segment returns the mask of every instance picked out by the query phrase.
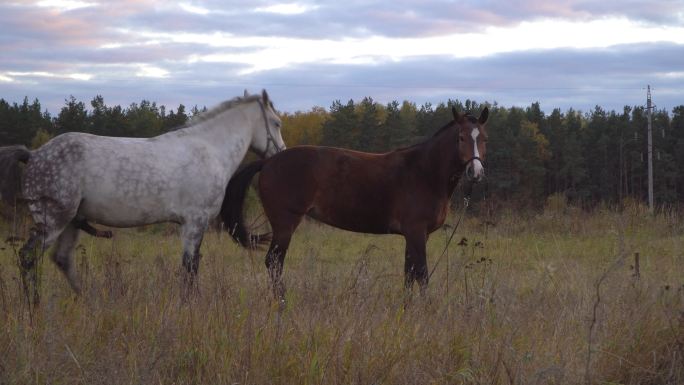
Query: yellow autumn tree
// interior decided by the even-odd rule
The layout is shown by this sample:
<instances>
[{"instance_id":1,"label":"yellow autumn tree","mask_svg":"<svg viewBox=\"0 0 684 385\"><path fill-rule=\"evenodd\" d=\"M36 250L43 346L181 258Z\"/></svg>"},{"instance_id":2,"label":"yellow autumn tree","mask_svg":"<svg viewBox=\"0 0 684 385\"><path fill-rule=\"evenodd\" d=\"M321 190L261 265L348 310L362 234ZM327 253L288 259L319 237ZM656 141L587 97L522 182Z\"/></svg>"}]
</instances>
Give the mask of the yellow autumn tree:
<instances>
[{"instance_id":1,"label":"yellow autumn tree","mask_svg":"<svg viewBox=\"0 0 684 385\"><path fill-rule=\"evenodd\" d=\"M545 135L539 131L538 123L529 122L528 120L523 120L521 123L521 134L532 140L535 145L536 149L536 154L539 159L543 161L549 160L551 155L549 147L549 142Z\"/></svg>"},{"instance_id":2,"label":"yellow autumn tree","mask_svg":"<svg viewBox=\"0 0 684 385\"><path fill-rule=\"evenodd\" d=\"M291 146L305 144L316 145L320 144L322 137L322 128L329 115L325 108L316 106L309 111L302 112L298 111L293 114L287 113L282 114L281 118L283 125L282 131L283 139L287 146Z\"/></svg>"},{"instance_id":3,"label":"yellow autumn tree","mask_svg":"<svg viewBox=\"0 0 684 385\"><path fill-rule=\"evenodd\" d=\"M36 149L40 147L44 144L48 142L53 137L50 133L45 130L41 128L37 132L31 141L31 147L32 149Z\"/></svg>"}]
</instances>

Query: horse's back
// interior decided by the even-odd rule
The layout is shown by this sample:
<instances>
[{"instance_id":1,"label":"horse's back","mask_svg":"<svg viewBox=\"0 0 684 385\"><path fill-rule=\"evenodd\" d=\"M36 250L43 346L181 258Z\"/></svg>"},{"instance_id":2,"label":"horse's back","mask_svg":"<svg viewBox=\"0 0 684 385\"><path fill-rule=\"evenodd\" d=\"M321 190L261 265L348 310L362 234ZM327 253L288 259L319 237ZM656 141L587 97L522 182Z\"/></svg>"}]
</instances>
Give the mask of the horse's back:
<instances>
[{"instance_id":1,"label":"horse's back","mask_svg":"<svg viewBox=\"0 0 684 385\"><path fill-rule=\"evenodd\" d=\"M103 137L84 133L77 133L73 132L57 136L35 151L27 165L24 181L24 195L30 199L36 199L43 195L52 198L67 198L79 197L83 190L89 186L94 187L103 182L100 177L104 175L106 169L115 166L114 161L126 158L131 151L131 144L139 148L138 153L144 153L141 139ZM136 142L141 143L136 146Z\"/></svg>"},{"instance_id":2,"label":"horse's back","mask_svg":"<svg viewBox=\"0 0 684 385\"><path fill-rule=\"evenodd\" d=\"M183 213L192 211L194 207L219 207L226 180L208 182L211 176L215 179L228 171L217 170L210 152L188 138L174 141L172 137L142 138L126 138L99 136L82 133L68 133L56 137L34 152L27 168L24 180L24 194L27 198L36 200L46 196L72 211L77 207L79 216L109 225L125 227L164 221L180 221Z\"/></svg>"}]
</instances>

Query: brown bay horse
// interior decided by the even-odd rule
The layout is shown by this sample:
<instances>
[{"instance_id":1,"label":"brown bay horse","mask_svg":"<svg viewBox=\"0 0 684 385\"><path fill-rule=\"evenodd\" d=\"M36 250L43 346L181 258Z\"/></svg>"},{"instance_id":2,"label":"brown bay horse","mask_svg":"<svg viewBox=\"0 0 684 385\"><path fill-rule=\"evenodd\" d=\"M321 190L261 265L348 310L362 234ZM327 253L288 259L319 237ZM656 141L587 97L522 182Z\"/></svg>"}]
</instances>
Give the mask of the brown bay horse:
<instances>
[{"instance_id":1,"label":"brown bay horse","mask_svg":"<svg viewBox=\"0 0 684 385\"><path fill-rule=\"evenodd\" d=\"M460 114L452 108L454 119L427 140L419 144L382 154L367 153L331 147L307 146L292 147L269 158L251 163L234 175L228 185L221 213L224 222L237 242L246 247L252 247L268 238L249 234L244 224L243 206L247 190L254 175L260 171L258 191L264 211L272 228L271 241L265 262L270 274L275 295L283 300L285 291L281 278L284 260L293 232L305 215L337 228L357 232L380 234L402 234L405 238L405 288L410 289L416 279L423 291L428 285L428 271L426 257L426 242L430 234L441 227L447 215L450 197L464 171L469 180L478 181L484 177L483 161L486 153L487 132L485 128L489 110L485 107L478 118L468 114Z\"/></svg>"}]
</instances>

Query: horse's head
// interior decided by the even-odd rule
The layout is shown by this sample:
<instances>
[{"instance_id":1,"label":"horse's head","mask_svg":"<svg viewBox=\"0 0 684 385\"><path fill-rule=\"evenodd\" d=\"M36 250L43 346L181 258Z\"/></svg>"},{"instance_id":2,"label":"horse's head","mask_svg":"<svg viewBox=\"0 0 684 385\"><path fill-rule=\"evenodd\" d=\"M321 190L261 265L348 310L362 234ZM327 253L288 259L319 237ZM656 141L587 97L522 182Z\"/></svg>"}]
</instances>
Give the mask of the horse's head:
<instances>
[{"instance_id":1,"label":"horse's head","mask_svg":"<svg viewBox=\"0 0 684 385\"><path fill-rule=\"evenodd\" d=\"M452 112L459 131L458 144L459 156L462 163L466 168L465 172L466 176L470 181L479 182L484 178L484 169L483 164L486 154L486 146L488 135L485 127L488 117L488 108L485 107L478 118L468 114L460 114L452 106Z\"/></svg>"},{"instance_id":2,"label":"horse's head","mask_svg":"<svg viewBox=\"0 0 684 385\"><path fill-rule=\"evenodd\" d=\"M251 147L254 152L265 158L269 157L287 148L281 136L281 120L278 116L266 90L262 90L262 96L257 100L260 107L260 117L254 120L256 123L253 130L252 135ZM247 91L245 91L245 96L248 96Z\"/></svg>"}]
</instances>

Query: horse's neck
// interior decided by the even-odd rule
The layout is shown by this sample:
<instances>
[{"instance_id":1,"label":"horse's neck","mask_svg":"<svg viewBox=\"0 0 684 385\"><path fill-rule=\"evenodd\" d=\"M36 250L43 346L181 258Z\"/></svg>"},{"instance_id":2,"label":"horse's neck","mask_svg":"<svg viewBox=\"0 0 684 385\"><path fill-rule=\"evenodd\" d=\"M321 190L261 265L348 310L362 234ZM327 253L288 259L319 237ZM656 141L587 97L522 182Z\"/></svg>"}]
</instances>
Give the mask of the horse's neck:
<instances>
[{"instance_id":1,"label":"horse's neck","mask_svg":"<svg viewBox=\"0 0 684 385\"><path fill-rule=\"evenodd\" d=\"M454 132L444 132L427 141L422 149L424 162L426 169L425 171L433 178L435 183L440 191L444 191L445 195L451 195L455 186L459 176L464 171L464 167L461 163L459 158L457 141L453 138Z\"/></svg>"},{"instance_id":2,"label":"horse's neck","mask_svg":"<svg viewBox=\"0 0 684 385\"><path fill-rule=\"evenodd\" d=\"M238 166L248 151L251 143L252 129L254 122L250 121L247 115L238 107L234 107L209 118L182 129L168 133L166 139L181 147L189 141L196 143L200 142L211 156L221 163L221 167L226 177Z\"/></svg>"},{"instance_id":3,"label":"horse's neck","mask_svg":"<svg viewBox=\"0 0 684 385\"><path fill-rule=\"evenodd\" d=\"M251 127L253 124L247 117L243 110L246 106L238 106L219 113L212 117L201 121L188 127L175 131L175 137L180 140L191 137L195 140L199 140L204 141L209 147L228 148L244 147L248 148L251 142Z\"/></svg>"}]
</instances>

